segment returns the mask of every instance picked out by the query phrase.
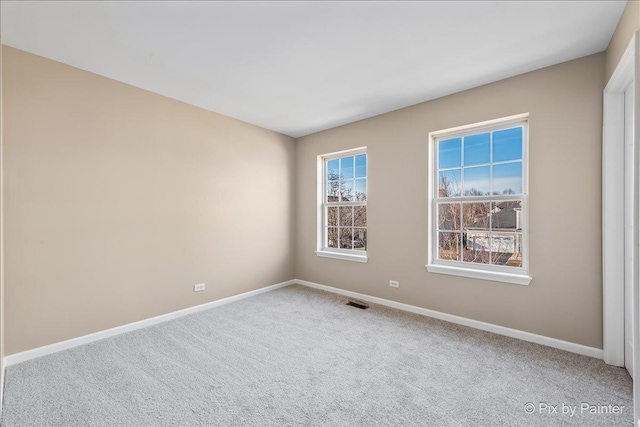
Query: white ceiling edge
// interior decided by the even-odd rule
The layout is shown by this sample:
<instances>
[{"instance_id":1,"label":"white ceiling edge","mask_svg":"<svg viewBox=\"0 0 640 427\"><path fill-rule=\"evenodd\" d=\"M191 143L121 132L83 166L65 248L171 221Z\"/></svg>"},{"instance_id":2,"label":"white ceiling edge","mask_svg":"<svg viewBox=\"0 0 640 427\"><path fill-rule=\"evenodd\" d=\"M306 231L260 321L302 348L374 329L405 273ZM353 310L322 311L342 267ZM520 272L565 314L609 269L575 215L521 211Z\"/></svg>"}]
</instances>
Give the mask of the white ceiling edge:
<instances>
[{"instance_id":1,"label":"white ceiling edge","mask_svg":"<svg viewBox=\"0 0 640 427\"><path fill-rule=\"evenodd\" d=\"M371 117L606 50L626 3L609 1L503 2L122 2L21 2L1 1L1 37L4 44L296 138Z\"/></svg>"}]
</instances>

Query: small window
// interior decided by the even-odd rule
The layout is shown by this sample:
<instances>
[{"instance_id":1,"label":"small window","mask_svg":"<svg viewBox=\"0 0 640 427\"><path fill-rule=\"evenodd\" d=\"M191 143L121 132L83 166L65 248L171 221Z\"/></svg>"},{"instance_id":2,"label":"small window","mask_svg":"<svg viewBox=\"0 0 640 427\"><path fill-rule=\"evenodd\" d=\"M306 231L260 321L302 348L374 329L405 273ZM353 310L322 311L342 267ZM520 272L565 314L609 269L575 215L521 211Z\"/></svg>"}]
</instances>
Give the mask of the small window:
<instances>
[{"instance_id":1,"label":"small window","mask_svg":"<svg viewBox=\"0 0 640 427\"><path fill-rule=\"evenodd\" d=\"M522 284L529 284L527 240L527 171L528 117L524 115L436 132L430 134L431 174L429 227L430 233L428 271Z\"/></svg>"},{"instance_id":2,"label":"small window","mask_svg":"<svg viewBox=\"0 0 640 427\"><path fill-rule=\"evenodd\" d=\"M319 161L319 167L321 174L319 193L321 201L319 209L319 229L318 256L363 262L367 262L367 186L368 174L366 149L360 149L320 156Z\"/></svg>"}]
</instances>

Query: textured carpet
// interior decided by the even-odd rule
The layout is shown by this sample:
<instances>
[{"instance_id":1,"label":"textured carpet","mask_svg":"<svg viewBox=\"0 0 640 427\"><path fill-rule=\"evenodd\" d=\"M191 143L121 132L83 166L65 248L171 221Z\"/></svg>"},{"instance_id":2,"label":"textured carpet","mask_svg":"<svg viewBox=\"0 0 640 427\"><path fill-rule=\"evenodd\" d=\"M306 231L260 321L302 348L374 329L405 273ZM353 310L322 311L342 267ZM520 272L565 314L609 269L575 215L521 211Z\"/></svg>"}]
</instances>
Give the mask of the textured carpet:
<instances>
[{"instance_id":1,"label":"textured carpet","mask_svg":"<svg viewBox=\"0 0 640 427\"><path fill-rule=\"evenodd\" d=\"M632 425L632 383L626 371L590 358L376 305L367 310L346 306L346 298L299 286L291 286L185 317L9 367L6 372L3 426L45 425L49 426L188 425L260 426L289 425L334 426L427 426ZM581 404L624 405L621 414L590 414ZM526 403L533 403L533 414L526 414Z\"/></svg>"}]
</instances>

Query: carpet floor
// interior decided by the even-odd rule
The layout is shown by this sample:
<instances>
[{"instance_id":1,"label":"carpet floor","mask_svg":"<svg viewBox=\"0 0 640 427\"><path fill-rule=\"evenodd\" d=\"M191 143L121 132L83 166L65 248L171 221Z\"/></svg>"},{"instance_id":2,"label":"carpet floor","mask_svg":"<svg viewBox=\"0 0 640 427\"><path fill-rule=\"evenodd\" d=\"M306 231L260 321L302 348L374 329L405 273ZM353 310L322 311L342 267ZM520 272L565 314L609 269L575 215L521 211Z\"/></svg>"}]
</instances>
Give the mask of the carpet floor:
<instances>
[{"instance_id":1,"label":"carpet floor","mask_svg":"<svg viewBox=\"0 0 640 427\"><path fill-rule=\"evenodd\" d=\"M544 426L555 425L596 426L632 426L632 381L624 369L609 366L599 360L376 305L364 310L344 305L347 298L297 285L284 288L146 328L11 366L6 371L2 426L166 426L173 425L258 426L302 425L315 426Z\"/></svg>"}]
</instances>

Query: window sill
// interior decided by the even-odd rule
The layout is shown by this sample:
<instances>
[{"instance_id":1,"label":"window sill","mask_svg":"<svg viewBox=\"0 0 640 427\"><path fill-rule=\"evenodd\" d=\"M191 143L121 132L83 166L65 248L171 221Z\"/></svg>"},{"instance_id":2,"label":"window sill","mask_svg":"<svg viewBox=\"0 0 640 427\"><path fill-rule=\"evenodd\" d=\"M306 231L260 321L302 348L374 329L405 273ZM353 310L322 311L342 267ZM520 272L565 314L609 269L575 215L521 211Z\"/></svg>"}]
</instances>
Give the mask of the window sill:
<instances>
[{"instance_id":1,"label":"window sill","mask_svg":"<svg viewBox=\"0 0 640 427\"><path fill-rule=\"evenodd\" d=\"M429 264L425 266L429 272L434 273L454 275L464 277L486 280L496 281L521 285L528 285L532 279L532 277L526 274L519 274L490 271L480 270L458 267Z\"/></svg>"},{"instance_id":2,"label":"window sill","mask_svg":"<svg viewBox=\"0 0 640 427\"><path fill-rule=\"evenodd\" d=\"M320 257L330 258L343 260L356 262L367 263L369 258L365 255L359 255L353 254L327 251L317 250L316 255Z\"/></svg>"}]
</instances>

